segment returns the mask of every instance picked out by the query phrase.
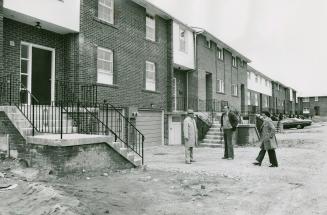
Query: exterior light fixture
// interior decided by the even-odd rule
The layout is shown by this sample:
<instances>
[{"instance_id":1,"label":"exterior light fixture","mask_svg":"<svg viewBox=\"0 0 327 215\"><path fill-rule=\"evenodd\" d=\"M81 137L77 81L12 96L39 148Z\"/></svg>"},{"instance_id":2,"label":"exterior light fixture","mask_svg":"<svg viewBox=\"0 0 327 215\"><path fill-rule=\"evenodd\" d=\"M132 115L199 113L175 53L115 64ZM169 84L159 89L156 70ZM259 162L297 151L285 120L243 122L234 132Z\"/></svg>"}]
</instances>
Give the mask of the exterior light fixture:
<instances>
[{"instance_id":1,"label":"exterior light fixture","mask_svg":"<svg viewBox=\"0 0 327 215\"><path fill-rule=\"evenodd\" d=\"M37 29L41 29L42 28L40 22L36 22L35 28L36 27Z\"/></svg>"}]
</instances>

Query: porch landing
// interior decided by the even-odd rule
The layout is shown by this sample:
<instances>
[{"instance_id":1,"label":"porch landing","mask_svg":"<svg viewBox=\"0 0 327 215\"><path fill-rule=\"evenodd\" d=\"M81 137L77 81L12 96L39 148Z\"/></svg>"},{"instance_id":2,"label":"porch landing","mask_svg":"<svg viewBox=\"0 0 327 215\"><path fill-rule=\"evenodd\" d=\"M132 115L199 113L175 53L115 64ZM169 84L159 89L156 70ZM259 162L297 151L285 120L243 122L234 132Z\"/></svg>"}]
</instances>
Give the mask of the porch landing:
<instances>
[{"instance_id":1,"label":"porch landing","mask_svg":"<svg viewBox=\"0 0 327 215\"><path fill-rule=\"evenodd\" d=\"M61 140L60 135L61 134L41 134L43 135L30 136L26 137L27 144L28 143L36 144L40 145L57 146L70 146L83 145L99 143L103 142L108 143L114 142L113 141L113 137L109 136L99 135L77 134L63 134L63 138Z\"/></svg>"}]
</instances>

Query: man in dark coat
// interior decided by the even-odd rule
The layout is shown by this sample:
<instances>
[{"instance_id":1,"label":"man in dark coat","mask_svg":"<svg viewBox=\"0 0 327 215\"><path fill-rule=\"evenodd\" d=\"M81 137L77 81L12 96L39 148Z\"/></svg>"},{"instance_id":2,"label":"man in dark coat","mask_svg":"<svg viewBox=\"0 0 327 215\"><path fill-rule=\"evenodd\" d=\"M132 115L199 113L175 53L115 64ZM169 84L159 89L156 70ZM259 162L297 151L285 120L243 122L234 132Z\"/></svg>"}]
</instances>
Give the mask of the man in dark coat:
<instances>
[{"instance_id":1,"label":"man in dark coat","mask_svg":"<svg viewBox=\"0 0 327 215\"><path fill-rule=\"evenodd\" d=\"M230 160L234 159L234 154L233 143L232 139L236 130L236 128L238 124L239 121L237 116L232 112L230 110L229 106L225 105L227 106L224 106L223 113L221 117L221 129L223 129L224 141L224 149L225 147L224 153L224 157L221 159L226 159Z\"/></svg>"}]
</instances>

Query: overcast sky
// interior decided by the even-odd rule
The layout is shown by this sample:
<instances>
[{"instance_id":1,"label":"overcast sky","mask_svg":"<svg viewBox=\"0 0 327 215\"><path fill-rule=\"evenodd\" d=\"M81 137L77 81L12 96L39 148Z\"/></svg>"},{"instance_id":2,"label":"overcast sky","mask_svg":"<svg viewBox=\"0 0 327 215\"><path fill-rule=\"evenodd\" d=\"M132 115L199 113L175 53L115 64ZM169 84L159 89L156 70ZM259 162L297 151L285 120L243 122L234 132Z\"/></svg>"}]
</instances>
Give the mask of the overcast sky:
<instances>
[{"instance_id":1,"label":"overcast sky","mask_svg":"<svg viewBox=\"0 0 327 215\"><path fill-rule=\"evenodd\" d=\"M192 26L203 27L223 41L231 46L247 57L252 60L251 66L272 78L281 82L286 85L295 89L303 96L327 95L327 4L327 0L148 0L166 11L178 19Z\"/></svg>"}]
</instances>

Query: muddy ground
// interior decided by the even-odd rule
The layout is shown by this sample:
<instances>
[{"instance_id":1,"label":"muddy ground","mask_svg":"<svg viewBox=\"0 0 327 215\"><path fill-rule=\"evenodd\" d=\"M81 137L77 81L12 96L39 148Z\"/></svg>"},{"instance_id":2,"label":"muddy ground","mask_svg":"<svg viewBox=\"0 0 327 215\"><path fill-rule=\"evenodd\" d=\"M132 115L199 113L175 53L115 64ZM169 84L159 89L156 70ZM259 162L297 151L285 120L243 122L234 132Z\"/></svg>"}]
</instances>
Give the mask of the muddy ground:
<instances>
[{"instance_id":1,"label":"muddy ground","mask_svg":"<svg viewBox=\"0 0 327 215\"><path fill-rule=\"evenodd\" d=\"M0 190L0 215L27 214L37 215L42 214L129 214L151 215L158 214L230 214L255 214L327 214L327 162L326 158L327 144L327 124L318 121L312 126L301 130L292 129L276 136L279 141L277 153L279 168L270 168L267 156L261 167L251 165L259 150L259 146L241 147L235 148L235 160L230 161L221 159L223 152L223 148L196 148L195 153L196 162L190 165L184 164L184 150L182 146L169 146L153 147L146 149L146 168L112 172L106 171L76 174L60 178L28 168L24 168L17 161L5 161L1 163L0 170L4 177L0 174L1 186L17 184L18 186L11 190Z\"/></svg>"}]
</instances>

